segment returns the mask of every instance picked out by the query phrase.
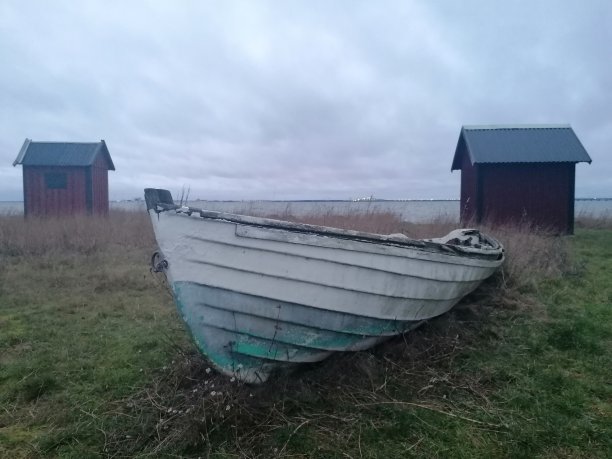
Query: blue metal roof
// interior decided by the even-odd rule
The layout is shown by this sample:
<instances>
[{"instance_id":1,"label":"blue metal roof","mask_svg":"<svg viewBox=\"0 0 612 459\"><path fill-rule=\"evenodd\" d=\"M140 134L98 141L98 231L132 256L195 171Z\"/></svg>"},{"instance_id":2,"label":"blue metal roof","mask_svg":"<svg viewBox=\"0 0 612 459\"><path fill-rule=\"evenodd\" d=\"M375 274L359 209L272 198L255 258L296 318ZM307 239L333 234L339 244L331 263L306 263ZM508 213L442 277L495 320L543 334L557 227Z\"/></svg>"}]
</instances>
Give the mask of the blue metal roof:
<instances>
[{"instance_id":1,"label":"blue metal roof","mask_svg":"<svg viewBox=\"0 0 612 459\"><path fill-rule=\"evenodd\" d=\"M472 164L479 163L509 163L586 162L591 163L590 157L572 129L569 125L528 125L526 126L463 126L459 138L451 170L461 169L461 147L463 141Z\"/></svg>"},{"instance_id":2,"label":"blue metal roof","mask_svg":"<svg viewBox=\"0 0 612 459\"><path fill-rule=\"evenodd\" d=\"M91 166L95 161L97 156L100 154L104 155L108 165L108 170L115 170L109 151L104 141L89 143L63 142L34 142L29 139L26 139L13 165L21 164L25 166L61 166L84 167Z\"/></svg>"}]
</instances>

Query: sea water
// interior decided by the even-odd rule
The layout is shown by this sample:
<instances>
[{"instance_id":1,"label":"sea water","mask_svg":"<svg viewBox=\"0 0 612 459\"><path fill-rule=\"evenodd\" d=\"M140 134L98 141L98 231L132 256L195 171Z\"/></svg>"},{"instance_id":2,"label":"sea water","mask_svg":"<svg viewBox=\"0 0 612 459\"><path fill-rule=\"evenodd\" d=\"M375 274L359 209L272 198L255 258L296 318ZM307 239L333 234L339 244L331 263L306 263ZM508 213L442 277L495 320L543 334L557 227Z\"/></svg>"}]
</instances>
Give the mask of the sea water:
<instances>
[{"instance_id":1,"label":"sea water","mask_svg":"<svg viewBox=\"0 0 612 459\"><path fill-rule=\"evenodd\" d=\"M188 205L203 209L241 214L274 215L280 218L290 215L295 216L337 214L344 215L358 213L364 214L371 213L394 213L404 220L417 223L431 221L437 219L459 220L460 204L458 200L373 200L371 201L192 201ZM612 198L608 199L580 199L575 201L575 216L605 217L612 218ZM23 202L0 201L0 215L23 215ZM145 210L144 201L111 201L110 208L132 211Z\"/></svg>"}]
</instances>

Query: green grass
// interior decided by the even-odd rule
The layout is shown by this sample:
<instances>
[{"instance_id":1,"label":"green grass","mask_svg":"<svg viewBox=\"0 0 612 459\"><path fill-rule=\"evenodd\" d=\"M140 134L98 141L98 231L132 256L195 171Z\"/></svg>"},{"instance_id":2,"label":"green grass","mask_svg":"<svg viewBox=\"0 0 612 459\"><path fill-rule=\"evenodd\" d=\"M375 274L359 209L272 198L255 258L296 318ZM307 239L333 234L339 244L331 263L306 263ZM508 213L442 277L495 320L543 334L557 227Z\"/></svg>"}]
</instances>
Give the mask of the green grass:
<instances>
[{"instance_id":1,"label":"green grass","mask_svg":"<svg viewBox=\"0 0 612 459\"><path fill-rule=\"evenodd\" d=\"M486 373L492 389L491 402L501 410L508 426L504 434L507 439L502 454L525 457L612 457L612 366L610 359L612 348L612 231L583 230L578 233L572 245L576 258L584 265L579 272L569 273L563 278L541 282L534 293L537 300L541 302L545 315L535 320L529 310L514 314L506 310L498 311L496 321L505 323L496 339L466 357L462 371Z\"/></svg>"},{"instance_id":2,"label":"green grass","mask_svg":"<svg viewBox=\"0 0 612 459\"><path fill-rule=\"evenodd\" d=\"M78 245L74 240L51 245L42 237L17 241L15 222L0 224L0 457L219 457L389 458L396 457L612 457L612 232L608 229L581 229L570 241L571 257L562 274L540 278L534 273L530 282L500 292L500 276L445 316L369 352L334 357L257 387L242 386L205 371L208 364L194 352L167 291L148 271L148 258L154 246L144 215L132 226L121 216L106 224L118 227L103 231L83 224Z\"/></svg>"},{"instance_id":3,"label":"green grass","mask_svg":"<svg viewBox=\"0 0 612 459\"><path fill-rule=\"evenodd\" d=\"M107 412L110 403L126 396L145 383L155 369L167 360L173 349L168 336L180 340L182 330L173 312L170 297L163 293L146 268L150 249L136 242L133 247L105 247L109 251L90 251L86 254L61 247L47 250L47 254L3 256L0 268L0 456L10 458L44 456L75 457L92 457L103 452L104 430L112 417Z\"/></svg>"}]
</instances>

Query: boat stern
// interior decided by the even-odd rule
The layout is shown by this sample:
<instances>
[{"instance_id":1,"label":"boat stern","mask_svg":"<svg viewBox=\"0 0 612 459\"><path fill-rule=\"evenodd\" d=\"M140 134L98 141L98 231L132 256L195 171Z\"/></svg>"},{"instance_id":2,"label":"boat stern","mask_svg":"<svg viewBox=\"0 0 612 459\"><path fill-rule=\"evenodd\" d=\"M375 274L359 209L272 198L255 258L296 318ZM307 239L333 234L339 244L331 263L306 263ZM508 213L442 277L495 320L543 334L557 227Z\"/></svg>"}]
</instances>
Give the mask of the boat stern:
<instances>
[{"instance_id":1,"label":"boat stern","mask_svg":"<svg viewBox=\"0 0 612 459\"><path fill-rule=\"evenodd\" d=\"M171 194L169 190L161 189L148 188L143 191L145 191L145 200L147 207L147 211L154 210L156 213L173 208L179 207L175 204Z\"/></svg>"}]
</instances>

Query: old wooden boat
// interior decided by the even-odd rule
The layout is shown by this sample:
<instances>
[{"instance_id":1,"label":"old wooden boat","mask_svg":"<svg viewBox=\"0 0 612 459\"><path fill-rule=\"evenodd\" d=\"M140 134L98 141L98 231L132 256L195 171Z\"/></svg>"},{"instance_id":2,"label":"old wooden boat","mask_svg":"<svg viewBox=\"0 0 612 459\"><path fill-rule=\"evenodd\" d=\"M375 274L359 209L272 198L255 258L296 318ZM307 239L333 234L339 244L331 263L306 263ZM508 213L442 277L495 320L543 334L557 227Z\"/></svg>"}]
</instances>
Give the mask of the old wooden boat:
<instances>
[{"instance_id":1,"label":"old wooden boat","mask_svg":"<svg viewBox=\"0 0 612 459\"><path fill-rule=\"evenodd\" d=\"M473 229L459 229L440 239L414 240L402 235L381 235L210 211L175 204L168 190L146 189L145 196L159 248L153 262L156 270L165 272L179 311L199 348L220 371L249 383L264 382L273 370L306 362L320 361L334 352L366 349L392 336L405 332L421 322L444 313L495 271L503 263L504 251L499 242Z\"/></svg>"}]
</instances>

